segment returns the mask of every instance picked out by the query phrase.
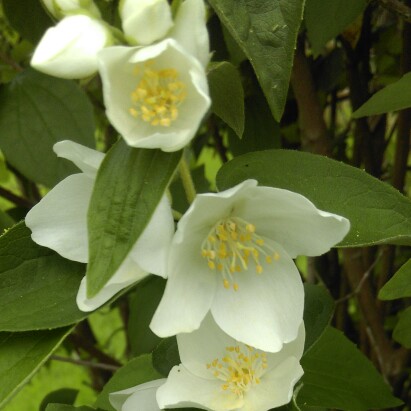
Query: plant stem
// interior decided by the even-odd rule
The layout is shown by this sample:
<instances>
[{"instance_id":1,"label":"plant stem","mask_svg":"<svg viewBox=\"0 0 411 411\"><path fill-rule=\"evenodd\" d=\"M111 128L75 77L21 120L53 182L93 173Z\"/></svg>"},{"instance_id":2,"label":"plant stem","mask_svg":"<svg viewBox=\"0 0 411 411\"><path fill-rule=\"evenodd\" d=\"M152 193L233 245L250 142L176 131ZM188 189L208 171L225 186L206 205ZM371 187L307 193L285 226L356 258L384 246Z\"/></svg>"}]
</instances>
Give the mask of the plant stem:
<instances>
[{"instance_id":1,"label":"plant stem","mask_svg":"<svg viewBox=\"0 0 411 411\"><path fill-rule=\"evenodd\" d=\"M182 182L186 195L186 197L190 205L194 200L196 195L196 192L193 180L191 174L190 169L184 156L183 154L183 157L179 165L179 170Z\"/></svg>"}]
</instances>

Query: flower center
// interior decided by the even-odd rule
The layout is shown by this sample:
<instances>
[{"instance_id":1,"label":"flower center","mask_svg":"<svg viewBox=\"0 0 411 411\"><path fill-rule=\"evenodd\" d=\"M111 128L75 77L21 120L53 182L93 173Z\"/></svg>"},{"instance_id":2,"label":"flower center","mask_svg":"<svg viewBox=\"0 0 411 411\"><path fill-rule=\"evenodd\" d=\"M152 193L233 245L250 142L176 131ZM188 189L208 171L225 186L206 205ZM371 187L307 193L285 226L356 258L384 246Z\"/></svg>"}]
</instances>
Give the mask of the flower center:
<instances>
[{"instance_id":1,"label":"flower center","mask_svg":"<svg viewBox=\"0 0 411 411\"><path fill-rule=\"evenodd\" d=\"M235 292L239 289L238 285L235 281L234 275L243 271L247 271L251 265L255 266L255 272L259 274L263 273L263 261L270 264L274 261L279 261L280 255L273 248L269 246L263 238L257 234L255 226L238 217L230 217L218 221L216 225L211 229L207 237L203 242L201 248L201 255L206 259L210 270L217 270L222 273L224 287L228 289L232 286Z\"/></svg>"},{"instance_id":2,"label":"flower center","mask_svg":"<svg viewBox=\"0 0 411 411\"><path fill-rule=\"evenodd\" d=\"M266 353L256 350L252 347L245 345L242 350L239 346L230 346L225 349L227 353L221 360L217 358L205 366L212 372L215 377L224 382L221 387L224 391L228 390L242 398L245 392L247 392L252 385L260 383L260 379L267 367L267 360Z\"/></svg>"},{"instance_id":3,"label":"flower center","mask_svg":"<svg viewBox=\"0 0 411 411\"><path fill-rule=\"evenodd\" d=\"M153 68L153 61L151 60L144 64L143 68L137 65L134 70L134 75L142 77L131 94L132 105L129 109L129 113L136 118L140 118L154 126L159 126L168 127L178 118L178 106L186 99L186 86L183 82L179 80L179 74L177 70L172 68L157 70Z\"/></svg>"}]
</instances>

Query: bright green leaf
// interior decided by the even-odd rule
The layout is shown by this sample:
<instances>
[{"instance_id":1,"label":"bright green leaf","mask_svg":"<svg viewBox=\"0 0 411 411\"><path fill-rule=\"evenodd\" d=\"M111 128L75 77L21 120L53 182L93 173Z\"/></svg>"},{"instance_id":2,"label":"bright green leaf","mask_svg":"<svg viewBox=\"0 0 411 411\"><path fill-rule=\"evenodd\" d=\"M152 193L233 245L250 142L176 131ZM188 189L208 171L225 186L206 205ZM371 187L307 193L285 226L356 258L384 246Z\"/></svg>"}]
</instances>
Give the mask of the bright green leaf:
<instances>
[{"instance_id":1,"label":"bright green leaf","mask_svg":"<svg viewBox=\"0 0 411 411\"><path fill-rule=\"evenodd\" d=\"M166 377L169 373L174 365L178 365L181 363L179 355L176 337L170 337L161 341L158 345L153 352L153 365L157 371Z\"/></svg>"},{"instance_id":2,"label":"bright green leaf","mask_svg":"<svg viewBox=\"0 0 411 411\"><path fill-rule=\"evenodd\" d=\"M136 356L146 353L151 353L161 340L161 339L150 330L149 325L156 309L160 301L164 291L166 281L162 278L158 276L152 276L139 283L135 290L130 296L128 328L128 332L131 350L133 355Z\"/></svg>"},{"instance_id":3,"label":"bright green leaf","mask_svg":"<svg viewBox=\"0 0 411 411\"><path fill-rule=\"evenodd\" d=\"M305 283L304 285L305 293L304 322L306 331L305 348L305 352L307 352L323 334L330 322L334 311L334 301L327 291L321 286Z\"/></svg>"},{"instance_id":4,"label":"bright green leaf","mask_svg":"<svg viewBox=\"0 0 411 411\"><path fill-rule=\"evenodd\" d=\"M304 0L274 0L210 0L210 4L215 10L222 22L245 53L254 68L256 75L263 90L275 119L279 121L282 115L287 96L290 76L296 40L302 17Z\"/></svg>"},{"instance_id":5,"label":"bright green leaf","mask_svg":"<svg viewBox=\"0 0 411 411\"><path fill-rule=\"evenodd\" d=\"M306 2L304 15L307 32L311 44L315 54L319 54L327 41L332 39L339 34L363 12L368 0L334 0L330 1L318 0L307 0Z\"/></svg>"},{"instance_id":6,"label":"bright green leaf","mask_svg":"<svg viewBox=\"0 0 411 411\"><path fill-rule=\"evenodd\" d=\"M69 139L90 147L94 147L94 128L93 109L86 95L75 82L52 77L27 69L15 77L11 83L5 86L0 92L0 147L9 163L31 180L51 187L63 178L77 170L68 160L58 159L52 148L55 143L59 141Z\"/></svg>"},{"instance_id":7,"label":"bright green leaf","mask_svg":"<svg viewBox=\"0 0 411 411\"><path fill-rule=\"evenodd\" d=\"M133 359L117 371L110 380L104 387L102 391L99 395L96 402L96 406L104 410L112 411L114 410L109 401L109 394L113 392L122 390L150 381L161 378L162 377L153 367L151 355L146 354Z\"/></svg>"},{"instance_id":8,"label":"bright green leaf","mask_svg":"<svg viewBox=\"0 0 411 411\"><path fill-rule=\"evenodd\" d=\"M411 306L399 314L399 320L394 329L393 334L393 339L398 342L406 348L411 349Z\"/></svg>"},{"instance_id":9,"label":"bright green leaf","mask_svg":"<svg viewBox=\"0 0 411 411\"><path fill-rule=\"evenodd\" d=\"M31 232L23 223L19 223L0 237L0 331L23 331L56 328L72 324L84 318L86 314L78 310L75 299L81 279L85 272L85 265L64 259L50 249L39 246L31 240Z\"/></svg>"},{"instance_id":10,"label":"bright green leaf","mask_svg":"<svg viewBox=\"0 0 411 411\"><path fill-rule=\"evenodd\" d=\"M2 0L3 9L8 21L13 28L21 34L21 36L30 41L31 43L36 44L40 39L47 28L53 25L53 22L44 10L39 0L26 0L22 1L10 0Z\"/></svg>"},{"instance_id":11,"label":"bright green leaf","mask_svg":"<svg viewBox=\"0 0 411 411\"><path fill-rule=\"evenodd\" d=\"M70 330L66 328L47 331L42 331L18 333L0 333L0 408L12 398L30 379L38 369L61 343L64 339Z\"/></svg>"},{"instance_id":12,"label":"bright green leaf","mask_svg":"<svg viewBox=\"0 0 411 411\"><path fill-rule=\"evenodd\" d=\"M0 211L0 235L4 230L9 228L15 224L14 220L5 212L1 210Z\"/></svg>"},{"instance_id":13,"label":"bright green leaf","mask_svg":"<svg viewBox=\"0 0 411 411\"><path fill-rule=\"evenodd\" d=\"M244 129L244 93L239 72L230 62L221 62L211 65L208 76L210 92L212 103L212 111L230 126L241 139Z\"/></svg>"},{"instance_id":14,"label":"bright green leaf","mask_svg":"<svg viewBox=\"0 0 411 411\"><path fill-rule=\"evenodd\" d=\"M301 364L304 370L304 375L302 379L303 384L297 396L297 403L303 406L315 406L352 411L367 411L371 409L395 407L402 403L391 394L389 386L384 382L383 378L377 371L372 363L339 331L330 326L318 341L301 360Z\"/></svg>"},{"instance_id":15,"label":"bright green leaf","mask_svg":"<svg viewBox=\"0 0 411 411\"><path fill-rule=\"evenodd\" d=\"M99 411L92 408L85 406L75 407L71 405L63 404L49 404L46 409L46 411Z\"/></svg>"},{"instance_id":16,"label":"bright green leaf","mask_svg":"<svg viewBox=\"0 0 411 411\"><path fill-rule=\"evenodd\" d=\"M375 94L353 113L353 117L357 118L390 112L399 110L411 107L411 73L407 73L399 80L383 88Z\"/></svg>"},{"instance_id":17,"label":"bright green leaf","mask_svg":"<svg viewBox=\"0 0 411 411\"><path fill-rule=\"evenodd\" d=\"M381 289L378 296L382 300L391 300L406 297L411 297L411 259L409 259L394 275Z\"/></svg>"},{"instance_id":18,"label":"bright green leaf","mask_svg":"<svg viewBox=\"0 0 411 411\"><path fill-rule=\"evenodd\" d=\"M87 270L87 289L90 297L97 294L114 274L121 264L143 231L166 190L180 160L182 152L165 153L159 150L131 148L124 141L120 140L111 149L105 157L99 169L88 212L89 242L90 255Z\"/></svg>"},{"instance_id":19,"label":"bright green leaf","mask_svg":"<svg viewBox=\"0 0 411 411\"><path fill-rule=\"evenodd\" d=\"M249 153L234 159L222 167L217 176L217 184L220 190L229 188L249 178L257 179L260 185L283 188L302 194L312 201L318 208L344 216L351 221L351 230L339 246L359 246L383 243L398 244L411 244L411 201L389 185L378 180L361 170L325 157L308 153L285 150L268 150L263 152Z\"/></svg>"}]
</instances>

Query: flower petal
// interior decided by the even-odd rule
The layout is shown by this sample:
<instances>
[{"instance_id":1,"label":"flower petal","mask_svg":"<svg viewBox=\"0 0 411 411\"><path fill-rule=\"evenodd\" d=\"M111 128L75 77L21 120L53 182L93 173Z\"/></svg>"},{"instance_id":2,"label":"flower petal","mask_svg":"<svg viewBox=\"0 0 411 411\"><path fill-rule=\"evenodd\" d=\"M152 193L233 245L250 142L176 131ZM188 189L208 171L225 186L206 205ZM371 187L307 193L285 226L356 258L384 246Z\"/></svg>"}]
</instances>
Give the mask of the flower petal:
<instances>
[{"instance_id":1,"label":"flower petal","mask_svg":"<svg viewBox=\"0 0 411 411\"><path fill-rule=\"evenodd\" d=\"M98 151L69 140L65 140L57 143L52 147L57 156L63 158L67 159L74 163L80 170L90 177L94 178L96 175L99 167L104 158L104 154Z\"/></svg>"},{"instance_id":2,"label":"flower petal","mask_svg":"<svg viewBox=\"0 0 411 411\"><path fill-rule=\"evenodd\" d=\"M293 340L297 337L298 330L303 318L304 290L300 275L293 261L279 245L273 243L271 246L281 255L278 261L274 261L270 264L263 262L263 273L257 274L250 269L234 274L234 279L238 286L238 291L234 291L233 288L227 289L219 284L211 309L213 316L219 326L228 334L239 341L264 351L271 352L278 352L284 344Z\"/></svg>"},{"instance_id":3,"label":"flower petal","mask_svg":"<svg viewBox=\"0 0 411 411\"><path fill-rule=\"evenodd\" d=\"M81 311L87 312L95 310L101 306L109 300L116 294L123 289L140 280L147 276L149 274L140 268L130 257L125 259L120 267L114 275L106 284L93 298L87 298L86 277L82 279L76 300L78 306Z\"/></svg>"},{"instance_id":4,"label":"flower petal","mask_svg":"<svg viewBox=\"0 0 411 411\"><path fill-rule=\"evenodd\" d=\"M156 399L156 392L158 388L166 382L166 379L158 379L141 384L131 388L109 394L109 399L112 406L118 411L133 411L139 409L146 411L158 411L159 409Z\"/></svg>"},{"instance_id":5,"label":"flower petal","mask_svg":"<svg viewBox=\"0 0 411 411\"><path fill-rule=\"evenodd\" d=\"M206 365L211 362L216 358L222 358L227 355L224 347L236 345L236 341L222 330L218 326L210 313L208 313L202 322L199 329L189 333L178 334L177 339L179 352L182 364L193 374L200 377L208 379L215 379L212 373L207 369Z\"/></svg>"},{"instance_id":6,"label":"flower petal","mask_svg":"<svg viewBox=\"0 0 411 411\"><path fill-rule=\"evenodd\" d=\"M266 373L262 376L260 384L254 385L246 394L242 411L266 411L272 408L275 408L288 403L291 400L294 386L303 374L303 370L297 359L293 357L289 357L273 370Z\"/></svg>"},{"instance_id":7,"label":"flower petal","mask_svg":"<svg viewBox=\"0 0 411 411\"><path fill-rule=\"evenodd\" d=\"M171 207L166 196L163 196L159 204L151 217L150 221L131 251L129 255L141 268L150 273L166 277L167 261L169 251L174 232L174 222Z\"/></svg>"},{"instance_id":8,"label":"flower petal","mask_svg":"<svg viewBox=\"0 0 411 411\"><path fill-rule=\"evenodd\" d=\"M201 322L210 308L214 295L217 282L217 278L215 274L211 273L201 256L200 247L202 235L194 234L187 238L186 244L173 244L170 253L169 263L170 267L169 275L165 291L163 296L151 322L150 327L154 332L161 337L169 336L184 332L190 332L198 328Z\"/></svg>"},{"instance_id":9,"label":"flower petal","mask_svg":"<svg viewBox=\"0 0 411 411\"><path fill-rule=\"evenodd\" d=\"M105 26L97 20L85 15L74 15L66 17L54 27L47 30L37 47L31 60L31 65L36 69L44 73L61 78L72 79L77 79L87 77L93 74L97 71L97 52L104 48L107 44L109 34Z\"/></svg>"},{"instance_id":10,"label":"flower petal","mask_svg":"<svg viewBox=\"0 0 411 411\"><path fill-rule=\"evenodd\" d=\"M54 250L67 259L86 263L88 259L87 212L94 182L93 179L84 174L75 174L68 177L55 186L41 201L30 210L26 217L26 225L32 230L32 238L36 243Z\"/></svg>"},{"instance_id":11,"label":"flower petal","mask_svg":"<svg viewBox=\"0 0 411 411\"><path fill-rule=\"evenodd\" d=\"M157 390L157 400L161 409L168 408L191 407L198 407L204 409L209 409L215 411L225 411L240 408L243 404L243 400L238 398L237 396L229 391L223 391L221 387L222 382L216 379L212 380L204 379L191 374L183 365L173 367L167 379L167 382Z\"/></svg>"},{"instance_id":12,"label":"flower petal","mask_svg":"<svg viewBox=\"0 0 411 411\"><path fill-rule=\"evenodd\" d=\"M120 7L120 12L123 30L125 34L133 39L139 44L144 45L148 45L164 37L173 25L171 10L167 0L124 0Z\"/></svg>"},{"instance_id":13,"label":"flower petal","mask_svg":"<svg viewBox=\"0 0 411 411\"><path fill-rule=\"evenodd\" d=\"M205 4L203 0L185 0L180 6L175 21L174 26L169 35L171 37L178 41L188 52L197 58L205 68L210 60L209 39L208 32L206 26Z\"/></svg>"},{"instance_id":14,"label":"flower petal","mask_svg":"<svg viewBox=\"0 0 411 411\"><path fill-rule=\"evenodd\" d=\"M342 240L349 230L350 224L346 218L317 209L314 204L305 197L297 193L282 189L267 187L256 187L248 191L248 201L244 201L236 207L236 214L255 225L258 233L272 239L281 245L293 259L298 255L316 256L325 253L333 246Z\"/></svg>"}]
</instances>

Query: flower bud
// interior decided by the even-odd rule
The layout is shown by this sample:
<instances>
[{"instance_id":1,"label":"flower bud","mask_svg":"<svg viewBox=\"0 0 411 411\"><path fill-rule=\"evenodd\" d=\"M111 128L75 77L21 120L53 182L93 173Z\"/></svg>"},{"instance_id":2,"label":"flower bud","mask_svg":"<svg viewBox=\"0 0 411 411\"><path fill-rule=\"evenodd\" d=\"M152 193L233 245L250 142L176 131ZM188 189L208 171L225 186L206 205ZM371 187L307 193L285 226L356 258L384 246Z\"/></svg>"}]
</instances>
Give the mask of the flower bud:
<instances>
[{"instance_id":1,"label":"flower bud","mask_svg":"<svg viewBox=\"0 0 411 411\"><path fill-rule=\"evenodd\" d=\"M98 9L92 0L42 0L43 4L47 9L55 18L60 19L64 18L64 16L70 14L74 14L78 11L86 12L96 17L101 17L100 13Z\"/></svg>"},{"instance_id":2,"label":"flower bud","mask_svg":"<svg viewBox=\"0 0 411 411\"><path fill-rule=\"evenodd\" d=\"M171 10L167 0L123 0L120 4L119 10L122 21L122 26L125 34L137 43L141 45L147 45L163 38L173 25Z\"/></svg>"},{"instance_id":3,"label":"flower bud","mask_svg":"<svg viewBox=\"0 0 411 411\"><path fill-rule=\"evenodd\" d=\"M97 20L85 15L74 15L66 17L54 27L47 30L34 52L31 62L32 66L39 71L57 77L69 79L77 79L86 77L94 74L97 70L97 53L102 49L111 43L110 38L110 32L102 23Z\"/></svg>"}]
</instances>

